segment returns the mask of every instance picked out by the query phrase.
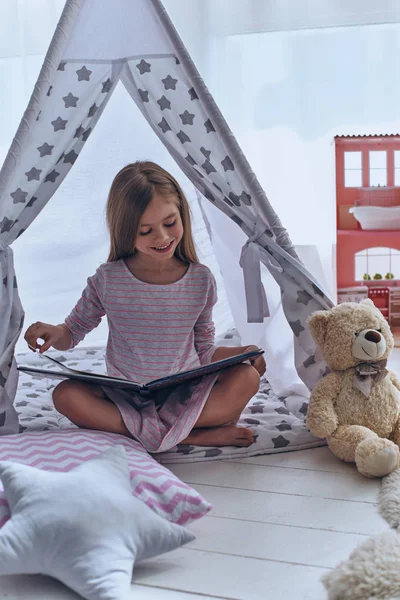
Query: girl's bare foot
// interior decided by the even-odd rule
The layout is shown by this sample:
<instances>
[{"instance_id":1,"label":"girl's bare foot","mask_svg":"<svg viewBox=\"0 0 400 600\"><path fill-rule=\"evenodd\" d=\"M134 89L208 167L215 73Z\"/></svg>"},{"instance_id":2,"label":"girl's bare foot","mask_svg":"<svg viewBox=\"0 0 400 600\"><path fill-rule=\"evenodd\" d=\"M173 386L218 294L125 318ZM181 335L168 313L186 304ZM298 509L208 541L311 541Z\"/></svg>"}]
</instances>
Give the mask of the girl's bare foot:
<instances>
[{"instance_id":1,"label":"girl's bare foot","mask_svg":"<svg viewBox=\"0 0 400 600\"><path fill-rule=\"evenodd\" d=\"M236 426L234 425L228 425L224 426L211 428L200 428L192 430L188 437L180 443L202 446L239 446L248 447L254 442L254 438L250 429Z\"/></svg>"}]
</instances>

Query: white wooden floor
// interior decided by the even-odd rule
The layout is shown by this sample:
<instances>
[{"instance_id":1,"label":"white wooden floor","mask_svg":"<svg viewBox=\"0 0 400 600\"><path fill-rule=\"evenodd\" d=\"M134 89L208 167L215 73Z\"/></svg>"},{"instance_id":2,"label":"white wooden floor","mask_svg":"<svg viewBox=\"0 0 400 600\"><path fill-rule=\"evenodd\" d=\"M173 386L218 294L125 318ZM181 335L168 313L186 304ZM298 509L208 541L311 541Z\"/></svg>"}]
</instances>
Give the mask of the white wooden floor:
<instances>
[{"instance_id":1,"label":"white wooden floor","mask_svg":"<svg viewBox=\"0 0 400 600\"><path fill-rule=\"evenodd\" d=\"M256 457L237 461L190 463L171 467L176 474L203 494L215 506L211 514L190 526L198 538L189 545L172 553L142 563L135 568L133 586L128 600L210 600L215 598L229 600L323 600L327 598L320 580L321 575L347 557L358 544L372 535L387 530L388 526L378 514L376 504L380 481L367 479L358 474L355 467L336 460L327 447L303 451ZM0 600L77 600L77 596L55 581L41 577L0 577ZM400 374L400 348L393 352L390 366Z\"/></svg>"},{"instance_id":2,"label":"white wooden floor","mask_svg":"<svg viewBox=\"0 0 400 600\"><path fill-rule=\"evenodd\" d=\"M341 463L325 448L225 462L194 463L174 466L172 470L185 481L191 484L215 505L210 515L191 526L198 538L188 546L172 553L147 561L136 567L130 600L208 600L215 598L242 600L277 600L287 598L298 600L321 600L326 597L319 581L322 574L347 557L351 550L368 536L385 530L387 526L379 516L375 505L380 482L363 478L356 471L354 466ZM0 598L10 600L74 600L76 596L55 582L41 577L2 577L0 581Z\"/></svg>"}]
</instances>

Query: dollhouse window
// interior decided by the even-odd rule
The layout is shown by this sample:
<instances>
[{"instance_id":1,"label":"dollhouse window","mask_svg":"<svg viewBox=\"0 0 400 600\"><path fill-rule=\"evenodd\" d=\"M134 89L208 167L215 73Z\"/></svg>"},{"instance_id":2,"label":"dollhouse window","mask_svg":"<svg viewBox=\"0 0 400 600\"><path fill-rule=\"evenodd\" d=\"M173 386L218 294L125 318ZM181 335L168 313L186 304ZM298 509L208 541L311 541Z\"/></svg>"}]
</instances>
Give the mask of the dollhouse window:
<instances>
[{"instance_id":1,"label":"dollhouse window","mask_svg":"<svg viewBox=\"0 0 400 600\"><path fill-rule=\"evenodd\" d=\"M378 247L374 248L369 248L356 253L355 256L355 281L363 281L366 274L373 279L377 275L384 280L387 275L392 274L395 279L400 279L400 251L395 249L384 247Z\"/></svg>"},{"instance_id":2,"label":"dollhouse window","mask_svg":"<svg viewBox=\"0 0 400 600\"><path fill-rule=\"evenodd\" d=\"M394 152L394 185L396 186L400 186L400 151L396 150Z\"/></svg>"},{"instance_id":3,"label":"dollhouse window","mask_svg":"<svg viewBox=\"0 0 400 600\"><path fill-rule=\"evenodd\" d=\"M354 151L352 152L344 152L344 184L346 188L351 187L362 187L362 153L359 151Z\"/></svg>"},{"instance_id":4,"label":"dollhouse window","mask_svg":"<svg viewBox=\"0 0 400 600\"><path fill-rule=\"evenodd\" d=\"M380 187L387 186L387 151L369 151L369 183L370 187Z\"/></svg>"}]
</instances>

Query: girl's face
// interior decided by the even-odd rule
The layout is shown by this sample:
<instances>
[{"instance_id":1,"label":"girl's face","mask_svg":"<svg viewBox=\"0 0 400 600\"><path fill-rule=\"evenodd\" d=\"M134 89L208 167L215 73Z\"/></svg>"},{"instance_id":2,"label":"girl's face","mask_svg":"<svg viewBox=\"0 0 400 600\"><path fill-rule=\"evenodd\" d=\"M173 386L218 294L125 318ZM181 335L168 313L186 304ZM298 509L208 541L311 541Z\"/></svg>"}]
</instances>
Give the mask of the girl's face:
<instances>
[{"instance_id":1,"label":"girl's face","mask_svg":"<svg viewBox=\"0 0 400 600\"><path fill-rule=\"evenodd\" d=\"M155 194L144 213L140 223L135 246L137 252L154 259L163 260L169 259L173 256L176 249L183 236L183 227L178 206L173 199L169 200L164 197Z\"/></svg>"}]
</instances>

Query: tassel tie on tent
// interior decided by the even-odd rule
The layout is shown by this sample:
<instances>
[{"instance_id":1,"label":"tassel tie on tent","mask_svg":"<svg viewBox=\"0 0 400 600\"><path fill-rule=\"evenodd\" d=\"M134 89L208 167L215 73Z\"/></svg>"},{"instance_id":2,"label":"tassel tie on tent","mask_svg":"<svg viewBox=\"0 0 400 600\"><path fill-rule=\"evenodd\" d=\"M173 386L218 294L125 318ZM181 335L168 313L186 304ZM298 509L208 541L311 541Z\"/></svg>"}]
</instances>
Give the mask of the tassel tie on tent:
<instances>
[{"instance_id":1,"label":"tassel tie on tent","mask_svg":"<svg viewBox=\"0 0 400 600\"><path fill-rule=\"evenodd\" d=\"M247 323L262 323L265 317L270 316L266 293L261 278L261 260L260 247L257 240L269 229L263 221L257 220L254 227L253 235L249 237L245 245L243 246L239 263L243 271L247 310Z\"/></svg>"}]
</instances>

